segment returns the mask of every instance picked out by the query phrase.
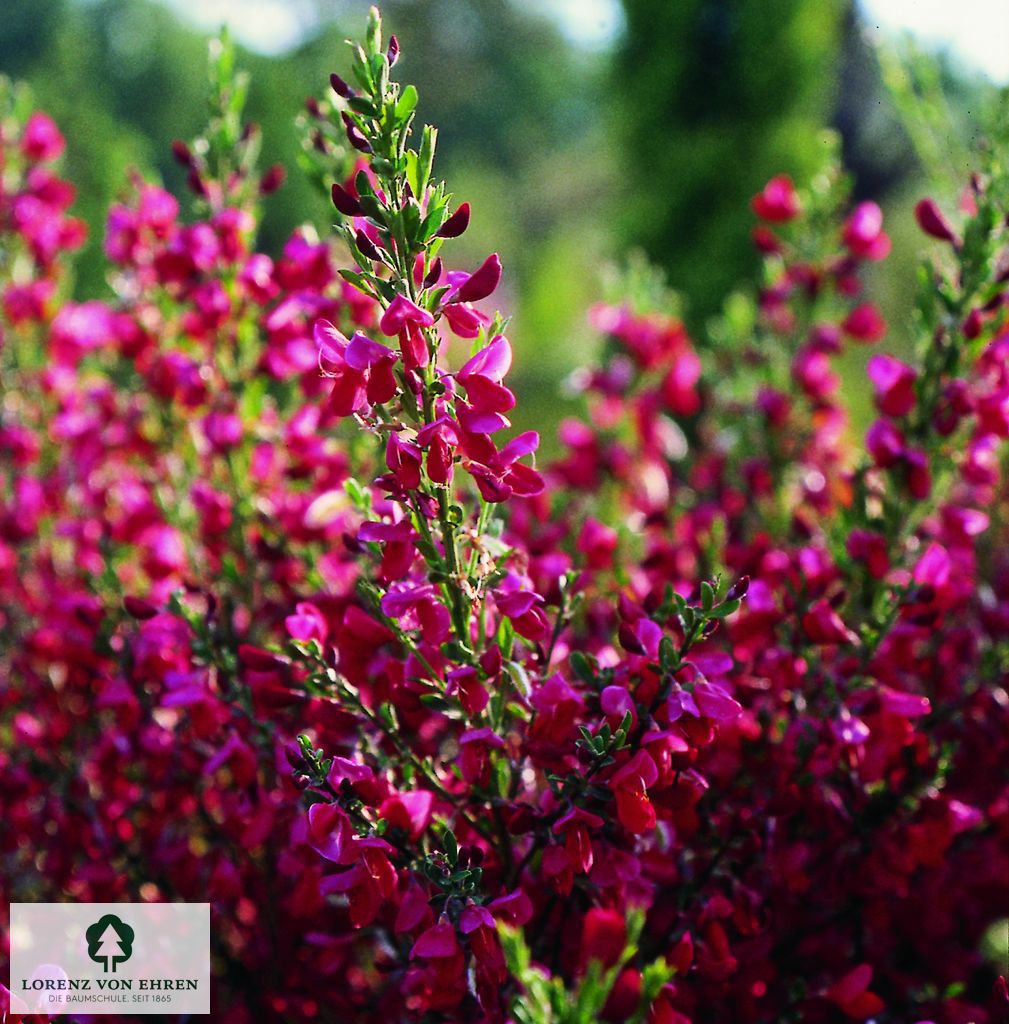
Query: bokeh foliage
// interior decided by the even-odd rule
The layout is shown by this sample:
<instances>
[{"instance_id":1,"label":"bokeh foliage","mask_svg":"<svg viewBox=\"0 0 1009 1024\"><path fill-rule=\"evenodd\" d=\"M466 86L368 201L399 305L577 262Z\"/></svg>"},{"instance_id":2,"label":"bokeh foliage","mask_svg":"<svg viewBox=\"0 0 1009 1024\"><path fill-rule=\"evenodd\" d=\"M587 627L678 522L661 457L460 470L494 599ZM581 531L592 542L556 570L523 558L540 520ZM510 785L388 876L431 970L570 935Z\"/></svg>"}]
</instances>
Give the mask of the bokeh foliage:
<instances>
[{"instance_id":1,"label":"bokeh foliage","mask_svg":"<svg viewBox=\"0 0 1009 1024\"><path fill-rule=\"evenodd\" d=\"M507 269L502 304L515 317L510 332L525 368L525 426L537 425L548 442L565 405L558 397L558 380L584 358L593 336L585 324L585 308L601 294L600 267L640 245L689 301L682 306L691 329L699 334L728 291L755 271L747 200L772 174L786 172L801 181L822 165L828 123L840 130L857 197L893 198L898 215L890 230L912 230L908 184L915 174L912 141L900 127L851 0L624 0L625 28L608 51L589 51L574 44L540 6L516 0L388 0L384 14L403 44L404 61L430 120L443 126L439 149L445 174L478 212L458 251L473 265L497 248ZM99 256L104 212L126 184L131 166L159 178L177 194L185 193L184 172L171 160L171 140L193 138L205 121L206 38L154 0L5 0L0 27L0 72L30 81L39 103L56 117L68 139L67 174L80 186L76 210L92 227L75 286L79 297L105 293ZM247 113L263 130L262 166L284 163L288 181L267 204L260 243L275 253L295 225L309 220L326 232L333 213L297 166L299 135L293 120L309 94L321 95L344 54L343 40L367 6L366 0L313 0L318 28L294 51L275 58L241 51L238 63L252 74ZM945 65L937 74L959 110L969 111L979 96ZM914 280L914 267L890 265L879 287L884 303ZM970 131L970 115L960 114L965 135Z\"/></svg>"}]
</instances>

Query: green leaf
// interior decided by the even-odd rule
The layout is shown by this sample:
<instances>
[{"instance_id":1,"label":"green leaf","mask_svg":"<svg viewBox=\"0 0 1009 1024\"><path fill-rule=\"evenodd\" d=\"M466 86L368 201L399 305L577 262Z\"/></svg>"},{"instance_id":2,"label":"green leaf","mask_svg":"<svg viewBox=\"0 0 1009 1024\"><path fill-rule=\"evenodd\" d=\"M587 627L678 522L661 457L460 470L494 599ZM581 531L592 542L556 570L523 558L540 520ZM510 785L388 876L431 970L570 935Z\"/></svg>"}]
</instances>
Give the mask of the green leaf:
<instances>
[{"instance_id":1,"label":"green leaf","mask_svg":"<svg viewBox=\"0 0 1009 1024\"><path fill-rule=\"evenodd\" d=\"M580 651L576 651L571 654L569 659L571 667L575 674L584 682L590 685L594 685L596 678L596 671L598 664L592 656Z\"/></svg>"},{"instance_id":2,"label":"green leaf","mask_svg":"<svg viewBox=\"0 0 1009 1024\"><path fill-rule=\"evenodd\" d=\"M711 610L709 614L713 618L722 619L734 613L740 606L741 602L738 600L724 602L724 603Z\"/></svg>"},{"instance_id":3,"label":"green leaf","mask_svg":"<svg viewBox=\"0 0 1009 1024\"><path fill-rule=\"evenodd\" d=\"M407 179L412 192L416 196L421 195L419 172L420 172L418 154L413 150L407 150L405 154L406 170Z\"/></svg>"},{"instance_id":4,"label":"green leaf","mask_svg":"<svg viewBox=\"0 0 1009 1024\"><path fill-rule=\"evenodd\" d=\"M418 177L419 191L415 193L420 198L431 177L437 141L437 129L429 125L425 125L422 136L419 158L419 173Z\"/></svg>"},{"instance_id":5,"label":"green leaf","mask_svg":"<svg viewBox=\"0 0 1009 1024\"><path fill-rule=\"evenodd\" d=\"M442 838L445 855L450 865L454 868L458 861L458 843L453 831L447 827Z\"/></svg>"},{"instance_id":6,"label":"green leaf","mask_svg":"<svg viewBox=\"0 0 1009 1024\"><path fill-rule=\"evenodd\" d=\"M395 107L395 116L397 121L401 123L405 123L416 108L419 97L418 92L413 84L407 84L402 93Z\"/></svg>"},{"instance_id":7,"label":"green leaf","mask_svg":"<svg viewBox=\"0 0 1009 1024\"><path fill-rule=\"evenodd\" d=\"M345 269L340 269L339 272L341 276L359 290L371 298L377 298L376 293L369 280L361 273Z\"/></svg>"}]
</instances>

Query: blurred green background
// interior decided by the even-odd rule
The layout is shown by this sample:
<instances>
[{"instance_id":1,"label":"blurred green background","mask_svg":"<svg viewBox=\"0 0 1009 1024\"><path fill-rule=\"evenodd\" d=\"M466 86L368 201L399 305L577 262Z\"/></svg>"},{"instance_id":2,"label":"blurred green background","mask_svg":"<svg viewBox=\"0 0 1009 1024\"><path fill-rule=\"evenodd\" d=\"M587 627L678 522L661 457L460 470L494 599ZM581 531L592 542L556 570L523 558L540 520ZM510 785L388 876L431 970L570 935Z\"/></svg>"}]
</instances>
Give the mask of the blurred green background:
<instances>
[{"instance_id":1,"label":"blurred green background","mask_svg":"<svg viewBox=\"0 0 1009 1024\"><path fill-rule=\"evenodd\" d=\"M440 172L474 208L473 227L453 250L460 265L473 265L492 249L500 251L508 276L498 301L515 318L510 333L518 349L519 424L538 426L548 441L565 406L557 388L565 373L591 356L592 336L585 323L585 309L603 293L599 268L639 247L666 270L671 286L684 294L687 325L699 333L731 287L754 273L749 199L775 172L805 179L822 164L826 126L839 131L857 197L875 197L885 208L897 255L875 273L871 288L893 323L891 343L900 350L907 330L895 310L909 308L918 242L910 211L922 185L922 160L958 164L959 140L911 140L888 96L858 8L846 0L555 0L390 0L382 5L387 31L396 31L405 52L397 73L419 86L422 118L440 127ZM92 227L75 286L80 296L106 293L100 252L105 208L121 193L133 166L183 195L182 172L171 159L170 142L194 137L205 123L205 37L184 15L207 11L207 0L4 0L0 29L0 71L31 83L39 104L55 116L68 138L67 173L80 189L76 210ZM308 95L323 95L330 71L348 68L344 37L360 33L367 4L345 0L290 0L298 29L285 50L281 33L261 24L271 55L242 49L239 63L253 74L248 115L263 128L263 166L280 161L288 170L287 183L268 203L260 244L275 253L294 225L311 220L324 232L332 216L296 165L299 137L293 122ZM964 140L971 135L972 114L992 90L985 80L945 59L935 65ZM248 3L249 18L260 17L261 2Z\"/></svg>"}]
</instances>

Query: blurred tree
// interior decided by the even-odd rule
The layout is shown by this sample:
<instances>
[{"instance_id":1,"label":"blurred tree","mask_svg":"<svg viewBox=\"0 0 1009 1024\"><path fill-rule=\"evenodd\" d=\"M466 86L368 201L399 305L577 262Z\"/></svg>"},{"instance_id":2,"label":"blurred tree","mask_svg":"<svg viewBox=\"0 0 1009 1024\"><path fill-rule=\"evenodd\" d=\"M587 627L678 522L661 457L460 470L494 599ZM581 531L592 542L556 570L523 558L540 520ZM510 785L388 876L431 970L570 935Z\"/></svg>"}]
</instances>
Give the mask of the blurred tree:
<instances>
[{"instance_id":1,"label":"blurred tree","mask_svg":"<svg viewBox=\"0 0 1009 1024\"><path fill-rule=\"evenodd\" d=\"M620 215L623 234L668 269L671 285L689 295L688 320L696 325L716 310L725 293L756 264L745 241L749 232L748 200L773 174L785 172L799 180L815 171L822 157L823 125L829 121L835 94L845 0L625 0L626 30L616 61L614 84L624 159Z\"/></svg>"},{"instance_id":2,"label":"blurred tree","mask_svg":"<svg viewBox=\"0 0 1009 1024\"><path fill-rule=\"evenodd\" d=\"M396 33L403 47L404 71L420 92L419 118L439 126L439 162L460 197L472 201L475 217L456 249L458 259L475 264L494 248L499 251L507 272L501 301L515 318L512 341L528 355L518 361L532 376L518 385L536 392L525 406L526 426L556 420L556 379L578 363L589 335L584 320L585 309L598 294L598 265L611 246L605 213L616 171L615 141L600 116L610 55L576 49L543 9L515 0L386 0L381 4L385 26ZM281 61L291 80L310 81L315 92L334 67L346 67L343 26L361 21L368 0L314 0L321 30L317 37Z\"/></svg>"},{"instance_id":3,"label":"blurred tree","mask_svg":"<svg viewBox=\"0 0 1009 1024\"><path fill-rule=\"evenodd\" d=\"M585 308L597 292L596 267L608 244L602 212L615 149L599 116L609 55L583 52L572 46L545 12L512 0L390 0L382 5L387 26L399 35L410 77L421 91L420 118L440 126L440 165L461 196L473 201L475 219L457 251L461 260L475 263L497 248L508 271L507 313L517 314L513 339L519 348L536 349L537 360L521 360L536 375L523 384L536 394L525 406L529 424L539 416L549 437L555 413L557 378L579 360ZM4 18L0 22L0 71L30 81L39 104L52 112L68 138L67 172L80 191L74 211L88 220L92 236L79 264L78 295L93 295L103 290L101 251L105 210L125 186L130 166L159 178L178 195L185 195L184 174L171 158L171 140L196 136L205 122L206 39L153 0L4 0ZM309 220L325 229L333 214L297 167L298 134L293 123L307 96L326 91L330 71L348 69L345 38L357 30L368 4L362 0L313 0L309 38L293 51L274 58L241 51L237 62L252 74L247 115L263 129L262 166L282 162L289 173L284 187L266 204L260 244L274 254L295 225Z\"/></svg>"}]
</instances>

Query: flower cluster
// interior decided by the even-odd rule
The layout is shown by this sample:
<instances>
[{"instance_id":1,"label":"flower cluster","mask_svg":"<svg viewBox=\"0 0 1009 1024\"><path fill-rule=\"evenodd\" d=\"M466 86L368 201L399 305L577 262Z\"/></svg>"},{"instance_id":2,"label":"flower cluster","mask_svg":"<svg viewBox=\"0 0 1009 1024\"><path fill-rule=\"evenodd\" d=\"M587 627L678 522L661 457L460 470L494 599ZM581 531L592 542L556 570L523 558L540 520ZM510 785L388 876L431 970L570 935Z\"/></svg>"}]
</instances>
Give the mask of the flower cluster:
<instances>
[{"instance_id":1,"label":"flower cluster","mask_svg":"<svg viewBox=\"0 0 1009 1024\"><path fill-rule=\"evenodd\" d=\"M585 414L562 424L560 458L537 466L538 434L513 431L507 322L487 306L503 275L497 255L458 271L441 254L471 218L434 176L436 129L414 131L418 92L391 77L401 53L373 10L347 80L333 74L329 99L308 103L316 155L354 152L326 181L340 221L332 239L301 228L276 260L254 249L261 199L281 183L275 170L259 175L226 44L214 50L214 115L205 137L174 148L189 172L195 215L184 221L177 198L138 178L109 214L105 246L115 298L76 303L61 297L80 227L64 213L73 195L48 167L62 146L52 122L10 106L1 125L4 338L0 354L0 708L4 895L10 900L211 901L215 1021L251 1021L754 1022L997 1024L1009 1006L995 951L1008 911L1009 568L1003 467L1009 430L1009 329L1006 274L1009 138L999 140L963 195L956 226L928 199L915 213L934 250L922 278L915 357L872 351L865 372L879 418L857 439L835 361L851 345L882 343L888 326L863 291L863 270L892 247L875 203L848 206L842 179L830 170L806 193L777 177L752 201L764 271L756 298L735 294L705 336L690 338L667 295L640 269L590 319L605 340L599 367L575 375ZM31 1013L13 992L3 1009Z\"/></svg>"}]
</instances>

